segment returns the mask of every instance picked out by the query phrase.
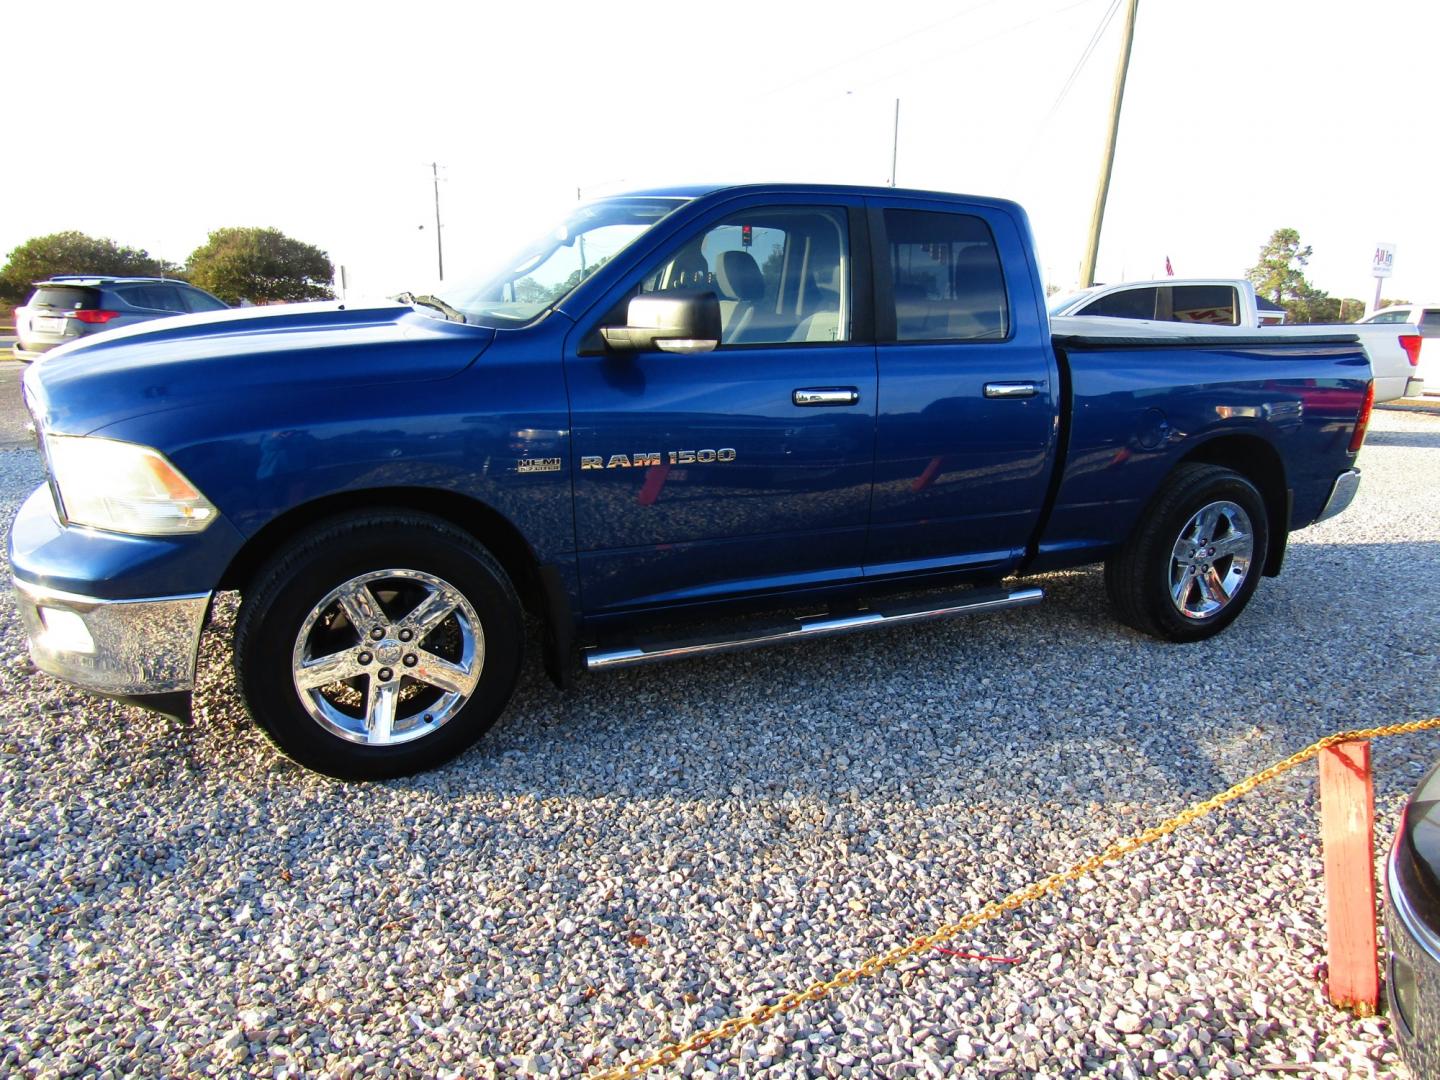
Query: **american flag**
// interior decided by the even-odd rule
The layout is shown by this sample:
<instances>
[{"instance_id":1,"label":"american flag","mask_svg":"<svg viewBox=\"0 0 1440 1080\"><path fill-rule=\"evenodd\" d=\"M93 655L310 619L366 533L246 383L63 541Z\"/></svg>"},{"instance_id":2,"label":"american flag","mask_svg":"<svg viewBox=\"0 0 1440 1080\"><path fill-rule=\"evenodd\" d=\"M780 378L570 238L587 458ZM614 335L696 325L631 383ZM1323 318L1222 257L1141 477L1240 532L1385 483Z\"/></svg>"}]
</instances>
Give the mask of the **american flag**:
<instances>
[{"instance_id":1,"label":"american flag","mask_svg":"<svg viewBox=\"0 0 1440 1080\"><path fill-rule=\"evenodd\" d=\"M1165 261L1165 268L1167 276L1174 276L1174 272L1170 258L1167 254Z\"/></svg>"}]
</instances>

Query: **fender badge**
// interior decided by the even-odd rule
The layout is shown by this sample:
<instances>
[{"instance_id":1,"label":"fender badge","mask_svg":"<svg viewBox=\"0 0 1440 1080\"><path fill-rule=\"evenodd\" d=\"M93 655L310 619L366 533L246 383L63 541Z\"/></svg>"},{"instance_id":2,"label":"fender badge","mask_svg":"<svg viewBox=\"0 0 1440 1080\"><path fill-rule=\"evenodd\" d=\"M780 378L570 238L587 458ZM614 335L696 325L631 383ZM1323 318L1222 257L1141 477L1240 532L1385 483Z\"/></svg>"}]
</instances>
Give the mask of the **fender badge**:
<instances>
[{"instance_id":1,"label":"fender badge","mask_svg":"<svg viewBox=\"0 0 1440 1080\"><path fill-rule=\"evenodd\" d=\"M558 457L548 457L550 458L519 459L517 471L522 474L529 473L545 473L562 471L562 459Z\"/></svg>"}]
</instances>

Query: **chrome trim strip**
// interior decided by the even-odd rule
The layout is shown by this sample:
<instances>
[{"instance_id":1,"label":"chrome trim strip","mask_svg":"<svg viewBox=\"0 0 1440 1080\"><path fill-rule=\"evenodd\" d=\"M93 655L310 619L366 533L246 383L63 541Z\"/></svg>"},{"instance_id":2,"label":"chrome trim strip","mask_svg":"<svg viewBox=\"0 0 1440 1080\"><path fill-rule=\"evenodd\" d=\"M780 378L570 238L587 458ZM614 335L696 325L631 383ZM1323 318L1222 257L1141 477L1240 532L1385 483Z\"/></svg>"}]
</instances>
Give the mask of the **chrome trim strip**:
<instances>
[{"instance_id":1,"label":"chrome trim strip","mask_svg":"<svg viewBox=\"0 0 1440 1080\"><path fill-rule=\"evenodd\" d=\"M888 615L880 611L836 617L821 617L798 621L795 626L761 631L752 635L724 637L713 640L654 647L631 647L608 650L593 650L585 653L586 670L599 670L728 651L818 637L833 636L864 629L899 625L967 614L975 614L1037 604L1043 599L1043 589L1031 587L998 594L986 592L983 599L970 599L946 604L940 607L896 612Z\"/></svg>"},{"instance_id":2,"label":"chrome trim strip","mask_svg":"<svg viewBox=\"0 0 1440 1080\"><path fill-rule=\"evenodd\" d=\"M1440 964L1440 936L1418 918L1411 902L1399 885L1394 865L1396 855L1394 847L1386 861L1386 896L1392 911L1403 930L1435 963Z\"/></svg>"},{"instance_id":3,"label":"chrome trim strip","mask_svg":"<svg viewBox=\"0 0 1440 1080\"><path fill-rule=\"evenodd\" d=\"M1316 519L1316 523L1338 515L1350 505L1358 489L1361 476L1359 468L1352 468L1340 474L1335 481L1330 495L1324 508Z\"/></svg>"}]
</instances>

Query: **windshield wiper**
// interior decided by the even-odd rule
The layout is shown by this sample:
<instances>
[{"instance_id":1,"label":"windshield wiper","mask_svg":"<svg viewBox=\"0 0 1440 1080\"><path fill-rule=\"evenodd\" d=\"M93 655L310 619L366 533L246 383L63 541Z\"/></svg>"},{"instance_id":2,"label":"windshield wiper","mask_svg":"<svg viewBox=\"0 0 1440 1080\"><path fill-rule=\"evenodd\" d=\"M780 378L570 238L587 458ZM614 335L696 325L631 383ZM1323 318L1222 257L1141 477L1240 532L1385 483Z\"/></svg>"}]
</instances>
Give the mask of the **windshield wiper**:
<instances>
[{"instance_id":1,"label":"windshield wiper","mask_svg":"<svg viewBox=\"0 0 1440 1080\"><path fill-rule=\"evenodd\" d=\"M438 297L431 295L422 295L418 296L408 291L400 293L393 298L399 302L428 307L442 312L448 321L463 322L467 321L463 313Z\"/></svg>"}]
</instances>

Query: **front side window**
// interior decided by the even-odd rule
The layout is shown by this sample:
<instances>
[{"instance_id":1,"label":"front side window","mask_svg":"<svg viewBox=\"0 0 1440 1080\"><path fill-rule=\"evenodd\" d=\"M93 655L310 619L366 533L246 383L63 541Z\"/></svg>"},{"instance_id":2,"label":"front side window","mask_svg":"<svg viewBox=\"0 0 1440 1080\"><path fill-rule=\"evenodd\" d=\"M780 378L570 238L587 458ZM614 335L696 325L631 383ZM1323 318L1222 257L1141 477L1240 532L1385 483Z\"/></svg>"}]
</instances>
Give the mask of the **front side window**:
<instances>
[{"instance_id":1,"label":"front side window","mask_svg":"<svg viewBox=\"0 0 1440 1080\"><path fill-rule=\"evenodd\" d=\"M644 294L678 290L712 292L720 302L722 346L787 343L816 343L849 341L851 334L848 231L845 210L837 208L777 207L744 210L692 237L647 272L637 292Z\"/></svg>"},{"instance_id":2,"label":"front side window","mask_svg":"<svg viewBox=\"0 0 1440 1080\"><path fill-rule=\"evenodd\" d=\"M965 214L886 209L884 216L893 286L896 338L900 341L929 341L1002 340L1008 336L1008 305L1003 274L993 234L983 218Z\"/></svg>"},{"instance_id":3,"label":"front side window","mask_svg":"<svg viewBox=\"0 0 1440 1080\"><path fill-rule=\"evenodd\" d=\"M197 289L179 288L180 297L189 311L194 313L221 310L225 309L226 305L217 299Z\"/></svg>"}]
</instances>

